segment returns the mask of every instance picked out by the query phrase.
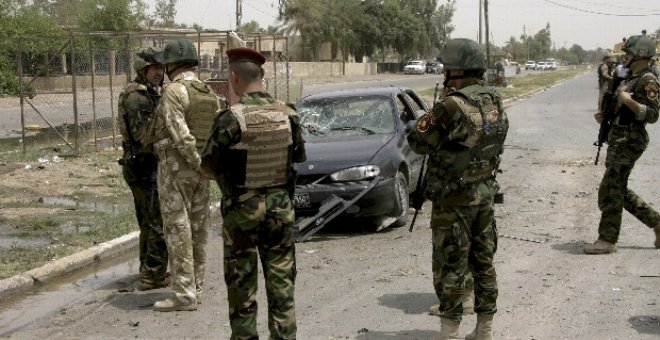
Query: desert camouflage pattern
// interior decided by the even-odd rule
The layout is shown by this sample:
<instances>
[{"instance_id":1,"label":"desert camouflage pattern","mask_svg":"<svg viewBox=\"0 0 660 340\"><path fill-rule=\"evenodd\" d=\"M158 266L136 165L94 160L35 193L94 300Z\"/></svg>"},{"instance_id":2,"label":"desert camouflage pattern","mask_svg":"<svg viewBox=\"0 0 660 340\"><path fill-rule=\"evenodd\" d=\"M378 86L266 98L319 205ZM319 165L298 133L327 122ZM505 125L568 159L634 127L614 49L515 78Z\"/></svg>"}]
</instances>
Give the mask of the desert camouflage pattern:
<instances>
[{"instance_id":1,"label":"desert camouflage pattern","mask_svg":"<svg viewBox=\"0 0 660 340\"><path fill-rule=\"evenodd\" d=\"M196 103L190 101L188 92L181 81L197 79L194 72L183 72L177 76L164 88L161 100L149 128L147 137L152 143L159 160L158 167L158 185L164 230L170 256L171 288L176 298L183 304L196 303L204 282L207 237L210 211L209 202L209 181L200 174L200 158L196 145L196 139L190 132L186 119L188 112L195 112Z\"/></svg>"},{"instance_id":2,"label":"desert camouflage pattern","mask_svg":"<svg viewBox=\"0 0 660 340\"><path fill-rule=\"evenodd\" d=\"M295 217L291 199L294 185L292 162L303 162L306 158L297 114L287 106L280 105L288 116L291 145L288 152L287 167L291 171L287 177L287 183L277 186L265 183L263 188L248 188L244 185L247 160L234 161L231 155L237 152L233 147L241 142L245 128L237 118L243 114L242 110L278 104L268 93L254 92L241 98L239 104L216 118L211 137L203 152L205 170L214 175L223 193L221 210L223 218L224 270L228 293L229 316L232 333L231 339L257 339L257 310L258 265L260 257L264 274L268 308L268 325L271 339L295 339L297 330L294 297L296 270L295 260L294 223ZM243 181L232 180L236 174L242 172Z\"/></svg>"},{"instance_id":3,"label":"desert camouflage pattern","mask_svg":"<svg viewBox=\"0 0 660 340\"><path fill-rule=\"evenodd\" d=\"M463 300L470 270L474 280L475 305L474 312L482 314L494 314L497 310L496 302L498 291L493 258L497 248L497 231L494 217L493 198L499 188L495 176L508 127L508 119L499 102L499 96L492 88L483 86L483 81L466 81L462 90L463 94L450 93L435 105L431 111L424 116L408 136L409 145L417 153L428 154L427 185L427 196L433 203L431 222L433 251L432 264L435 291L440 301L440 317L460 322L463 314ZM480 175L470 179L464 178L471 168L480 171L482 162L492 174L486 177ZM471 99L476 94L479 106L472 100L464 101L466 92Z\"/></svg>"},{"instance_id":4,"label":"desert camouflage pattern","mask_svg":"<svg viewBox=\"0 0 660 340\"><path fill-rule=\"evenodd\" d=\"M168 263L168 253L163 233L161 213L156 181L157 167L157 159L152 153L146 152L142 149L146 128L160 97L157 91L142 78L138 77L126 86L119 97L118 106L118 124L123 140L123 160L133 159L130 163L122 166L123 176L133 195L136 215L140 231L139 244L140 273L139 278L142 283L150 284L165 279Z\"/></svg>"},{"instance_id":5,"label":"desert camouflage pattern","mask_svg":"<svg viewBox=\"0 0 660 340\"><path fill-rule=\"evenodd\" d=\"M660 87L658 80L648 68L623 82L617 90L617 94L622 91L630 92L633 99L643 106L638 115L617 101L616 107L618 114L608 136L608 146L606 160L606 170L600 184L598 195L598 205L601 212L601 218L599 226L599 238L613 244L617 242L620 233L623 209L626 210L650 228L660 225L660 214L639 197L635 192L628 188L628 179L636 162L648 146L649 138L645 125L657 122L659 117L660 100L658 94Z\"/></svg>"}]
</instances>

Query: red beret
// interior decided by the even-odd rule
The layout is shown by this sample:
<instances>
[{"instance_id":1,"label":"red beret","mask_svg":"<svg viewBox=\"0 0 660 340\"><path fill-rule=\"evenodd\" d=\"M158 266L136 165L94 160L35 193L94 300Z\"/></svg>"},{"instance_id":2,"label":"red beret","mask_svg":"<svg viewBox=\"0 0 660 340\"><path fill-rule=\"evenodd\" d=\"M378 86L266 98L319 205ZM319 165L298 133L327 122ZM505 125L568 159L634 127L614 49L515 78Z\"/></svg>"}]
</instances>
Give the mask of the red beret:
<instances>
[{"instance_id":1,"label":"red beret","mask_svg":"<svg viewBox=\"0 0 660 340\"><path fill-rule=\"evenodd\" d=\"M262 54L255 50L250 48L244 47L239 47L241 48L236 48L225 51L228 57L229 63L242 62L252 62L258 65L262 65L266 62L266 58Z\"/></svg>"}]
</instances>

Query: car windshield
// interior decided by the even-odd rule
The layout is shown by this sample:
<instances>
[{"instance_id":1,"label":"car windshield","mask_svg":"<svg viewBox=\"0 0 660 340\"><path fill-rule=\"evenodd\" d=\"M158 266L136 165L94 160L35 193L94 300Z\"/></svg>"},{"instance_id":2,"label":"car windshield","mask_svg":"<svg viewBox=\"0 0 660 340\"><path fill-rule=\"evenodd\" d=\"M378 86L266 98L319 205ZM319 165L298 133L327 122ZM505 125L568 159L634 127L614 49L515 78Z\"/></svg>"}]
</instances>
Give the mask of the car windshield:
<instances>
[{"instance_id":1,"label":"car windshield","mask_svg":"<svg viewBox=\"0 0 660 340\"><path fill-rule=\"evenodd\" d=\"M366 96L333 97L304 99L297 104L296 108L299 115L304 134L318 137L344 135L384 134L394 132L394 108L390 98L382 95L370 95Z\"/></svg>"}]
</instances>

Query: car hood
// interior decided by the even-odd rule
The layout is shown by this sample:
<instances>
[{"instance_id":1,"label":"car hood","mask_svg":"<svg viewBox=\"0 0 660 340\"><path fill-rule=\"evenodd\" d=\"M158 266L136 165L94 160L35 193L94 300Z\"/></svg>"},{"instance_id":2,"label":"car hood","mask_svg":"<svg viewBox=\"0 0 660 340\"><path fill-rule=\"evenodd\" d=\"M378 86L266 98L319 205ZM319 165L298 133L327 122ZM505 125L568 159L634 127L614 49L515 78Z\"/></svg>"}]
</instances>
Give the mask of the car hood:
<instances>
[{"instance_id":1,"label":"car hood","mask_svg":"<svg viewBox=\"0 0 660 340\"><path fill-rule=\"evenodd\" d=\"M377 135L357 136L347 136L327 137L317 140L306 141L305 146L307 159L304 163L295 164L299 175L326 174L330 174L343 169L367 164L379 150L383 148L393 138L394 134L375 134Z\"/></svg>"}]
</instances>

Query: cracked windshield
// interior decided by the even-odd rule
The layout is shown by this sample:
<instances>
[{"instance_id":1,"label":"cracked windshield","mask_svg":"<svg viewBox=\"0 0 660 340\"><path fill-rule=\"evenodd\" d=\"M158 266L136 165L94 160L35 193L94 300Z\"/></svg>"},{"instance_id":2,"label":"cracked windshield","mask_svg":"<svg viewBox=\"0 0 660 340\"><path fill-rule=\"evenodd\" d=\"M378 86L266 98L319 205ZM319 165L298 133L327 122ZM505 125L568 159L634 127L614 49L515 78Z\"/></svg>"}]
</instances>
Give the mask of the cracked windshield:
<instances>
[{"instance_id":1,"label":"cracked windshield","mask_svg":"<svg viewBox=\"0 0 660 340\"><path fill-rule=\"evenodd\" d=\"M297 106L303 128L303 134L308 138L312 136L322 138L328 136L339 136L373 134L386 134L394 132L394 117L392 113L394 109L392 102L387 96L372 96L346 97L311 99L301 101Z\"/></svg>"}]
</instances>

